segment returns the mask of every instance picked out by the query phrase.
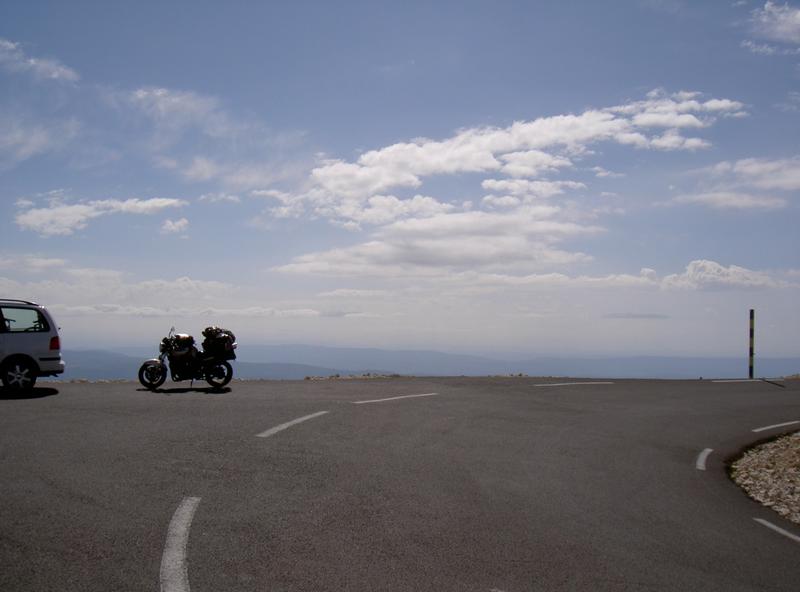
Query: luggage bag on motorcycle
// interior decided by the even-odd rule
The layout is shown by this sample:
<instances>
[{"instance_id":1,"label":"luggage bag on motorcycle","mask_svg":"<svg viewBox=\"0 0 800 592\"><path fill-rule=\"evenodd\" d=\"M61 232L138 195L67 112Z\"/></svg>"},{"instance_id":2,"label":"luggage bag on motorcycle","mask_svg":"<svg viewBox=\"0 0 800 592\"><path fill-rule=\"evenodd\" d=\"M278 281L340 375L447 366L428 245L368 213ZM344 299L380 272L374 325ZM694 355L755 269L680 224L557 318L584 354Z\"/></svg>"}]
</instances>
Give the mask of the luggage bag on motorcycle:
<instances>
[{"instance_id":1,"label":"luggage bag on motorcycle","mask_svg":"<svg viewBox=\"0 0 800 592\"><path fill-rule=\"evenodd\" d=\"M235 350L237 346L234 335L231 331L214 326L210 326L203 330L204 341L202 343L203 351L219 359L226 360L236 359Z\"/></svg>"}]
</instances>

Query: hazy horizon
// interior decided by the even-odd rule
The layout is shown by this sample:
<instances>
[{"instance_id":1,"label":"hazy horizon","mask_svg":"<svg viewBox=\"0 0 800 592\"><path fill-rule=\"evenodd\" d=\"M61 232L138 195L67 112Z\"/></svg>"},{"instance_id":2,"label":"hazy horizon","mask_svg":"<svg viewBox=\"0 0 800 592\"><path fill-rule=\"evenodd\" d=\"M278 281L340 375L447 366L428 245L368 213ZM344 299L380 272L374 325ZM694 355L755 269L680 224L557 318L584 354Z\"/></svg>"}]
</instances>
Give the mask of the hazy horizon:
<instances>
[{"instance_id":1,"label":"hazy horizon","mask_svg":"<svg viewBox=\"0 0 800 592\"><path fill-rule=\"evenodd\" d=\"M0 296L35 300L47 305L61 327L64 347L105 347L114 343L156 344L172 325L196 336L209 323L231 328L241 342L306 343L325 346L428 350L486 355L745 357L749 309L756 308L757 356L800 356L800 215L800 4L759 1L696 3L679 0L628 0L615 3L362 2L93 4L38 1L0 5Z\"/></svg>"}]
</instances>

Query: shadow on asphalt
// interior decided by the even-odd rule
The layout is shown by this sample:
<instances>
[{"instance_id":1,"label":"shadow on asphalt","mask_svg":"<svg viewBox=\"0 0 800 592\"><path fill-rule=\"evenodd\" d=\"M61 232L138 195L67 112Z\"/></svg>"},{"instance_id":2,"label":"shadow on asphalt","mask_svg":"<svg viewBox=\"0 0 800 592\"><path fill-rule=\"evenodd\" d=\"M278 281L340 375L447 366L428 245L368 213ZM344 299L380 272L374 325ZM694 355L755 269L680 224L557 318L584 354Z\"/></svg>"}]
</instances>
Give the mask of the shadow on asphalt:
<instances>
[{"instance_id":1,"label":"shadow on asphalt","mask_svg":"<svg viewBox=\"0 0 800 592\"><path fill-rule=\"evenodd\" d=\"M232 389L229 387L224 387L220 388L216 387L178 387L176 388L160 388L152 390L150 389L142 388L136 389L141 392L148 392L164 394L201 393L219 395L229 393Z\"/></svg>"},{"instance_id":2,"label":"shadow on asphalt","mask_svg":"<svg viewBox=\"0 0 800 592\"><path fill-rule=\"evenodd\" d=\"M57 389L49 387L38 387L26 392L15 392L4 388L0 388L0 400L17 400L38 399L57 395L60 393Z\"/></svg>"}]
</instances>

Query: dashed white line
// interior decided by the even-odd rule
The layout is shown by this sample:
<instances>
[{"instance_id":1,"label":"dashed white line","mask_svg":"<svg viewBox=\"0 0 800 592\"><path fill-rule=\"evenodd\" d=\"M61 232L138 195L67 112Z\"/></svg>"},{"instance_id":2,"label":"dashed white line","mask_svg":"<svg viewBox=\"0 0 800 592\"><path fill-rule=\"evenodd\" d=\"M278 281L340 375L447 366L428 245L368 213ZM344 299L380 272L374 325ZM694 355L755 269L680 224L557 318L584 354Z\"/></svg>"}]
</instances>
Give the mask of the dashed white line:
<instances>
[{"instance_id":1,"label":"dashed white line","mask_svg":"<svg viewBox=\"0 0 800 592\"><path fill-rule=\"evenodd\" d=\"M714 450L706 447L698 456L696 462L696 468L699 470L706 471L706 462L708 457Z\"/></svg>"},{"instance_id":2,"label":"dashed white line","mask_svg":"<svg viewBox=\"0 0 800 592\"><path fill-rule=\"evenodd\" d=\"M375 403L394 400L410 398L424 397L435 396L439 393L424 393L426 394L421 394L405 395L386 398L369 400L353 401L352 404L360 404Z\"/></svg>"},{"instance_id":3,"label":"dashed white line","mask_svg":"<svg viewBox=\"0 0 800 592\"><path fill-rule=\"evenodd\" d=\"M752 432L759 433L757 432L766 431L772 429L774 429L791 425L800 424L800 420L795 420L797 421L792 421L771 425L758 428L752 430Z\"/></svg>"},{"instance_id":4,"label":"dashed white line","mask_svg":"<svg viewBox=\"0 0 800 592\"><path fill-rule=\"evenodd\" d=\"M534 387L557 387L562 386L585 385L607 385L614 384L614 382L602 381L595 381L593 382L577 382L555 383L549 383L535 384Z\"/></svg>"},{"instance_id":5,"label":"dashed white line","mask_svg":"<svg viewBox=\"0 0 800 592\"><path fill-rule=\"evenodd\" d=\"M741 383L758 382L762 382L758 379L717 379L710 382L717 383Z\"/></svg>"},{"instance_id":6,"label":"dashed white line","mask_svg":"<svg viewBox=\"0 0 800 592\"><path fill-rule=\"evenodd\" d=\"M183 499L173 516L169 525L165 547L162 557L160 573L160 586L161 592L189 592L188 568L186 559L189 531L194 514L201 498L188 497Z\"/></svg>"},{"instance_id":7,"label":"dashed white line","mask_svg":"<svg viewBox=\"0 0 800 592\"><path fill-rule=\"evenodd\" d=\"M758 518L754 518L755 521L779 533L796 542L800 543L800 536L795 535L767 521L763 519Z\"/></svg>"},{"instance_id":8,"label":"dashed white line","mask_svg":"<svg viewBox=\"0 0 800 592\"><path fill-rule=\"evenodd\" d=\"M301 417L269 429L261 433L257 434L257 437L265 438L271 436L292 426L328 413L328 411L321 411L302 417Z\"/></svg>"}]
</instances>

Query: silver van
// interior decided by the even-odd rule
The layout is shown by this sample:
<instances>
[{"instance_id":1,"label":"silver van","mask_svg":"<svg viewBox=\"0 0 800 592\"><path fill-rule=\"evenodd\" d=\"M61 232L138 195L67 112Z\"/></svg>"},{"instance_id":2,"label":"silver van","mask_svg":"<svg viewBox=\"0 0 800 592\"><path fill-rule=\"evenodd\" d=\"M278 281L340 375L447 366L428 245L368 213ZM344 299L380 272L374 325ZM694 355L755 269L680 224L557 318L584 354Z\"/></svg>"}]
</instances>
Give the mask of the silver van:
<instances>
[{"instance_id":1,"label":"silver van","mask_svg":"<svg viewBox=\"0 0 800 592\"><path fill-rule=\"evenodd\" d=\"M60 351L60 339L57 326L51 315L44 307L29 301L0 298L0 379L6 389L13 391L27 391L32 389L38 376L53 376L63 373L65 368Z\"/></svg>"}]
</instances>

